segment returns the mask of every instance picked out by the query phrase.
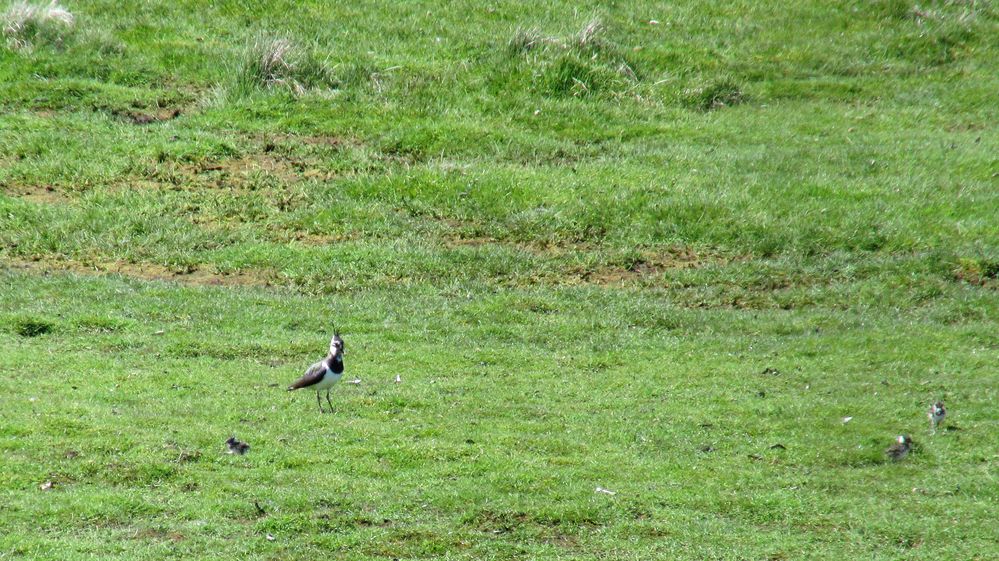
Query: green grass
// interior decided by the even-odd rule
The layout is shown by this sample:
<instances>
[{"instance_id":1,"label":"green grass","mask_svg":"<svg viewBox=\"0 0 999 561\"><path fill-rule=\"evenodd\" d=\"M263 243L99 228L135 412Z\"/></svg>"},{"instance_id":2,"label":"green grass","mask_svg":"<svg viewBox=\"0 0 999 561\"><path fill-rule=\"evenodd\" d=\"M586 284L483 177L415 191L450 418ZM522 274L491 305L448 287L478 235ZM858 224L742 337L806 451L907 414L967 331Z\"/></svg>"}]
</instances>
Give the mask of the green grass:
<instances>
[{"instance_id":1,"label":"green grass","mask_svg":"<svg viewBox=\"0 0 999 561\"><path fill-rule=\"evenodd\" d=\"M999 110L999 9L986 2L875 2L595 3L277 3L69 3L73 23L39 20L0 33L0 375L0 558L49 559L237 558L440 559L988 559L997 549L996 419L999 297ZM349 384L335 388L336 415L319 417L311 395L282 389L325 349L334 324L346 334ZM905 431L920 445L906 462L888 464L881 451ZM930 437L924 410L937 398L948 403L948 429ZM224 455L224 440L234 434L252 445L246 457Z\"/></svg>"}]
</instances>

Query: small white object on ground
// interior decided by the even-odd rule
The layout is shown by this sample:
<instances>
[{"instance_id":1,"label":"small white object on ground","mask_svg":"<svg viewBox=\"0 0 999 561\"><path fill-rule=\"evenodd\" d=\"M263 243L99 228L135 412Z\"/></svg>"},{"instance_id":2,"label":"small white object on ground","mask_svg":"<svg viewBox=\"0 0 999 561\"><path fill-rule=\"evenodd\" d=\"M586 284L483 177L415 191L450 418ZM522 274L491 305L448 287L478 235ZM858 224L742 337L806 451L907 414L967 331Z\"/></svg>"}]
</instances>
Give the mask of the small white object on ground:
<instances>
[{"instance_id":1,"label":"small white object on ground","mask_svg":"<svg viewBox=\"0 0 999 561\"><path fill-rule=\"evenodd\" d=\"M842 423L845 424L850 422L853 418L852 416L842 417Z\"/></svg>"},{"instance_id":2,"label":"small white object on ground","mask_svg":"<svg viewBox=\"0 0 999 561\"><path fill-rule=\"evenodd\" d=\"M616 492L598 486L597 488L596 486L595 492L607 494L612 496L617 494L616 493Z\"/></svg>"}]
</instances>

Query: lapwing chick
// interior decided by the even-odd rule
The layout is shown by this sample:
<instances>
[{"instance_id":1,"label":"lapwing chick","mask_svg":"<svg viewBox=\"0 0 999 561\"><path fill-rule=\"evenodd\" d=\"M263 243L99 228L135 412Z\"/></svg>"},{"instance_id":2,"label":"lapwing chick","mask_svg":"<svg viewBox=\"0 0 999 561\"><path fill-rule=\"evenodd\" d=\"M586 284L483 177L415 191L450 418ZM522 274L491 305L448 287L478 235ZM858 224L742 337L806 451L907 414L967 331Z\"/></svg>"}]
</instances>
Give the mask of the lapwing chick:
<instances>
[{"instance_id":1,"label":"lapwing chick","mask_svg":"<svg viewBox=\"0 0 999 561\"><path fill-rule=\"evenodd\" d=\"M899 461L906 457L912 448L913 442L909 436L905 435L901 435L897 437L897 441L886 450L886 454L892 461Z\"/></svg>"},{"instance_id":2,"label":"lapwing chick","mask_svg":"<svg viewBox=\"0 0 999 561\"><path fill-rule=\"evenodd\" d=\"M301 378L288 387L288 391L307 388L315 390L320 413L324 412L321 405L320 392L326 390L326 399L332 414L333 408L329 395L330 388L342 378L344 370L343 356L344 352L344 343L338 332L335 333L330 343L329 353L324 359L312 365Z\"/></svg>"},{"instance_id":3,"label":"lapwing chick","mask_svg":"<svg viewBox=\"0 0 999 561\"><path fill-rule=\"evenodd\" d=\"M247 444L236 439L236 437L232 435L226 442L227 450L229 454L243 455L249 450L250 446Z\"/></svg>"},{"instance_id":4,"label":"lapwing chick","mask_svg":"<svg viewBox=\"0 0 999 561\"><path fill-rule=\"evenodd\" d=\"M930 421L931 433L935 434L938 426L944 420L946 413L943 402L937 400L930 408L927 414Z\"/></svg>"}]
</instances>

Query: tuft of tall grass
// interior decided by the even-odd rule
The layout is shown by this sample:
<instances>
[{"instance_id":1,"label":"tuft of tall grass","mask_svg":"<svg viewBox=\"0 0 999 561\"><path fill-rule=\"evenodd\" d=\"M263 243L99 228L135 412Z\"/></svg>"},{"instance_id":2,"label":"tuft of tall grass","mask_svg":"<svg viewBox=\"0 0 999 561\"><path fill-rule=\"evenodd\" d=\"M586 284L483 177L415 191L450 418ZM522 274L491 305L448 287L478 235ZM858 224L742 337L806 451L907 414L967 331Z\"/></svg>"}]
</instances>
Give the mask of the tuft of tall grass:
<instances>
[{"instance_id":1,"label":"tuft of tall grass","mask_svg":"<svg viewBox=\"0 0 999 561\"><path fill-rule=\"evenodd\" d=\"M6 37L8 47L14 50L29 50L38 44L49 44L57 46L61 46L74 26L75 18L71 12L58 4L58 0L53 0L47 5L32 5L25 2L17 2L11 5L0 17L2 21L2 33Z\"/></svg>"},{"instance_id":2,"label":"tuft of tall grass","mask_svg":"<svg viewBox=\"0 0 999 561\"><path fill-rule=\"evenodd\" d=\"M639 81L633 65L626 57L623 50L605 38L607 27L601 19L591 19L576 33L562 37L548 36L534 28L518 28L507 44L509 54L519 58L514 66L505 66L511 73L506 78L506 83L514 83L525 78L529 80L533 87L549 95L583 97L598 93L620 93L626 91Z\"/></svg>"},{"instance_id":3,"label":"tuft of tall grass","mask_svg":"<svg viewBox=\"0 0 999 561\"><path fill-rule=\"evenodd\" d=\"M599 46L600 36L606 28L601 19L593 19L584 26L577 35L576 44L580 49L587 49Z\"/></svg>"},{"instance_id":4,"label":"tuft of tall grass","mask_svg":"<svg viewBox=\"0 0 999 561\"><path fill-rule=\"evenodd\" d=\"M312 89L335 89L341 86L328 57L322 58L315 48L306 48L285 37L258 37L245 51L238 70L237 83L241 90L264 89L286 89L295 95L301 95Z\"/></svg>"},{"instance_id":5,"label":"tuft of tall grass","mask_svg":"<svg viewBox=\"0 0 999 561\"><path fill-rule=\"evenodd\" d=\"M542 34L540 30L536 28L517 28L514 34L508 42L508 49L513 54L525 53L533 50L541 46L550 39Z\"/></svg>"}]
</instances>

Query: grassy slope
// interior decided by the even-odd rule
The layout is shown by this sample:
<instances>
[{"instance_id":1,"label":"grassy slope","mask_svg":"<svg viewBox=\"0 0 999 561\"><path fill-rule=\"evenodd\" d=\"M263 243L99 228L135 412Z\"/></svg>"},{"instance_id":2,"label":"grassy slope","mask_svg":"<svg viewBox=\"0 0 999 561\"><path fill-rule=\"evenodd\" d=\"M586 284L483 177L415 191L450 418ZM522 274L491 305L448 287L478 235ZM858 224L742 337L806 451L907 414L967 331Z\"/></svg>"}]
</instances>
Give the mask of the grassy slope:
<instances>
[{"instance_id":1,"label":"grassy slope","mask_svg":"<svg viewBox=\"0 0 999 561\"><path fill-rule=\"evenodd\" d=\"M997 231L997 11L988 5L941 1L920 7L890 2L628 3L627 8L573 3L483 5L271 3L251 14L236 3L72 4L77 29L59 47L41 42L29 52L0 49L0 257L14 264L39 263L3 274L0 304L0 392L5 398L0 551L14 556L72 559L114 550L119 558L299 556L501 558L613 557L748 558L986 558L995 548L995 443ZM286 36L329 65L336 90L299 95L254 87L242 70L249 46L264 36ZM339 415L317 420L308 395L289 396L280 389L322 347L333 318L346 328L351 368L365 383L338 388ZM223 283L269 283L276 288L193 288L138 280L43 273L63 268L124 270L143 276L209 277ZM879 452L899 431L912 431L924 445L910 463L885 466ZM961 430L926 437L921 410L942 395ZM243 459L220 455L221 441L234 431L255 446ZM507 45L518 29L533 30L542 47L520 52ZM592 44L577 46L578 31L596 16L607 25ZM35 321L53 328L37 338L18 335ZM138 126L136 116L166 117L179 108L180 117ZM39 376L38 360L71 380ZM711 108L712 98L742 103Z\"/></svg>"},{"instance_id":2,"label":"grassy slope","mask_svg":"<svg viewBox=\"0 0 999 561\"><path fill-rule=\"evenodd\" d=\"M638 557L679 554L681 558L852 557L887 559L926 555L971 558L995 548L988 522L995 511L994 405L997 385L992 322L968 321L947 325L916 313L880 318L850 312L681 310L656 295L606 292L602 289L528 290L448 296L430 291L368 291L330 301L281 293L150 286L145 282L13 275L5 278L5 312L56 318L53 333L26 340L5 332L3 392L11 398L4 433L5 551L36 557L74 558L111 550L122 556L268 556L326 551L345 557ZM317 417L309 394L288 395L283 388L330 330L316 311L334 307L349 338L349 367L364 383L336 388L337 417ZM958 430L927 437L921 408L940 394L948 398ZM912 431L924 448L904 465L883 464L881 451L894 432ZM246 458L221 454L223 438L234 432L254 446ZM38 360L62 373L59 378L38 375ZM614 497L593 493L597 485L618 492ZM54 481L53 491L37 490L43 481Z\"/></svg>"}]
</instances>

